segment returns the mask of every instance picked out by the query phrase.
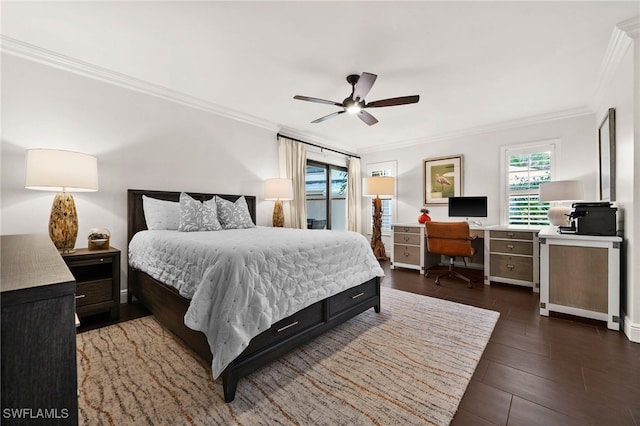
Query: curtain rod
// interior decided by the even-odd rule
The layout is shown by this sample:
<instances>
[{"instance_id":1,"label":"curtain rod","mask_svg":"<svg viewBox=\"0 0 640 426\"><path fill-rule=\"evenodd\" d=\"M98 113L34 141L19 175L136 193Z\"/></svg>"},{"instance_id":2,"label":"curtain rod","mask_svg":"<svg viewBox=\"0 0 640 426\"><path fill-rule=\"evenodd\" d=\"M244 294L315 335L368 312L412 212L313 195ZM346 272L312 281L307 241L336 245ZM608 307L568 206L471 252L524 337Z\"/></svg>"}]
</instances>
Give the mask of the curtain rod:
<instances>
[{"instance_id":1,"label":"curtain rod","mask_svg":"<svg viewBox=\"0 0 640 426\"><path fill-rule=\"evenodd\" d=\"M330 148L324 147L316 144L301 140L288 136L284 135L280 133L277 133L277 137L282 137L286 138L305 144L316 147L321 149L330 151L335 152L339 154L344 155L349 157L360 158L360 156L352 154L347 153Z\"/></svg>"}]
</instances>

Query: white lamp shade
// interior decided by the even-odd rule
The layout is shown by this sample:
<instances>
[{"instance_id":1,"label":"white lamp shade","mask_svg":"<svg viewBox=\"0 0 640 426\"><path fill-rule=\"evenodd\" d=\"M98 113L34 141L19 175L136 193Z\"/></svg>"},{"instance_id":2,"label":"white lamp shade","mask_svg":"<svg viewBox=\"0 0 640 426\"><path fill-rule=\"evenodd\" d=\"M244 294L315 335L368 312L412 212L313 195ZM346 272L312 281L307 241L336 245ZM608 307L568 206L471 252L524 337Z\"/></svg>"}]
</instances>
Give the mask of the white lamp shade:
<instances>
[{"instance_id":1,"label":"white lamp shade","mask_svg":"<svg viewBox=\"0 0 640 426\"><path fill-rule=\"evenodd\" d=\"M293 193L292 180L284 178L273 178L265 180L264 192L264 196L265 200L293 200Z\"/></svg>"},{"instance_id":2,"label":"white lamp shade","mask_svg":"<svg viewBox=\"0 0 640 426\"><path fill-rule=\"evenodd\" d=\"M26 171L25 188L30 189L54 191L76 192L97 191L98 185L97 158L90 155L70 151L47 149L32 149L27 151L26 160Z\"/></svg>"},{"instance_id":3,"label":"white lamp shade","mask_svg":"<svg viewBox=\"0 0 640 426\"><path fill-rule=\"evenodd\" d=\"M393 196L395 193L395 178L387 176L377 176L373 177L368 177L364 179L363 186L363 196Z\"/></svg>"},{"instance_id":4,"label":"white lamp shade","mask_svg":"<svg viewBox=\"0 0 640 426\"><path fill-rule=\"evenodd\" d=\"M539 187L539 199L541 202L556 201L574 201L583 199L583 194L581 182L574 180L566 180L562 181L557 181L542 183Z\"/></svg>"}]
</instances>

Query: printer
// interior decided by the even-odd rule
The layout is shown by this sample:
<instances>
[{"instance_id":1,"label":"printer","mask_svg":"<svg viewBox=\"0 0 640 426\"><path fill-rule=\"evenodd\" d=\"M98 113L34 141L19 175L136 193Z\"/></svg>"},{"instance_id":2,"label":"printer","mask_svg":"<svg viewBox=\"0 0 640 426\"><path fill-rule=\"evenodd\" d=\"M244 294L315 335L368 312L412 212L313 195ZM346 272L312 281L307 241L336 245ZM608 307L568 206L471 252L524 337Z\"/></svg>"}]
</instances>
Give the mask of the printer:
<instances>
[{"instance_id":1,"label":"printer","mask_svg":"<svg viewBox=\"0 0 640 426\"><path fill-rule=\"evenodd\" d=\"M572 233L580 235L615 236L616 234L617 216L616 218L617 208L612 206L611 202L577 202L572 204L572 208L569 217L571 224Z\"/></svg>"}]
</instances>

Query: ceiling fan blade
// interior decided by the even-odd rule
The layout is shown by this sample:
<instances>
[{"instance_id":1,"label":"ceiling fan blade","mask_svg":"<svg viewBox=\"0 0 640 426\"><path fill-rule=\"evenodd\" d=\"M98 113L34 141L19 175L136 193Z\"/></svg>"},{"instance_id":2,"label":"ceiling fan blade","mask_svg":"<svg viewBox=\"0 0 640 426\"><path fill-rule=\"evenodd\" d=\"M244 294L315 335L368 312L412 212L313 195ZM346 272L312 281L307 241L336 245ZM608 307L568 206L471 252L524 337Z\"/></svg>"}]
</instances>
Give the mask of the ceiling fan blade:
<instances>
[{"instance_id":1,"label":"ceiling fan blade","mask_svg":"<svg viewBox=\"0 0 640 426\"><path fill-rule=\"evenodd\" d=\"M360 111L357 115L363 122L370 126L375 124L379 122L378 121L374 116L369 113L365 111Z\"/></svg>"},{"instance_id":2,"label":"ceiling fan blade","mask_svg":"<svg viewBox=\"0 0 640 426\"><path fill-rule=\"evenodd\" d=\"M293 97L295 98L294 99L313 102L326 104L333 105L341 107L343 106L342 103L335 102L335 101L326 100L318 98L297 95Z\"/></svg>"},{"instance_id":3,"label":"ceiling fan blade","mask_svg":"<svg viewBox=\"0 0 640 426\"><path fill-rule=\"evenodd\" d=\"M365 72L363 72L357 82L354 89L353 98L354 100L359 98L360 100L364 99L371 89L374 83L377 78L377 75Z\"/></svg>"},{"instance_id":4,"label":"ceiling fan blade","mask_svg":"<svg viewBox=\"0 0 640 426\"><path fill-rule=\"evenodd\" d=\"M413 96L408 96L392 98L370 102L364 107L369 108L382 107L402 105L416 103L419 101L419 95L415 95Z\"/></svg>"},{"instance_id":5,"label":"ceiling fan blade","mask_svg":"<svg viewBox=\"0 0 640 426\"><path fill-rule=\"evenodd\" d=\"M333 117L343 113L345 112L343 109L342 111L338 111L327 115L313 121L310 123L319 123Z\"/></svg>"}]
</instances>

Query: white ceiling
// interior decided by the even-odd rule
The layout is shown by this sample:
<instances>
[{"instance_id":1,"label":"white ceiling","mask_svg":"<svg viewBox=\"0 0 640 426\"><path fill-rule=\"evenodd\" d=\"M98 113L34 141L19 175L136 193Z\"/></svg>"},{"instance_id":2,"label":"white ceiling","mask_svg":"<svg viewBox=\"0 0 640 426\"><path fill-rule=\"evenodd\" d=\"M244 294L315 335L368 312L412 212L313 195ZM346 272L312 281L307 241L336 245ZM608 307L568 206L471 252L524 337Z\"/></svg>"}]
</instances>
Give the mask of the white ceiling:
<instances>
[{"instance_id":1,"label":"white ceiling","mask_svg":"<svg viewBox=\"0 0 640 426\"><path fill-rule=\"evenodd\" d=\"M2 2L3 51L9 41L30 46L45 57L55 53L67 61L104 71L143 87L165 88L197 104L298 137L357 152L426 140L529 117L568 114L586 111L598 85L603 61L615 25L640 13L639 1L502 2L442 2L424 1L402 2L323 1L255 2ZM379 75L366 101L416 94L421 96L418 104L368 110L381 121L371 128L352 116L345 114L315 125L309 122L339 109L333 106L293 100L297 94L341 102L351 91L344 77L365 71Z\"/></svg>"}]
</instances>

